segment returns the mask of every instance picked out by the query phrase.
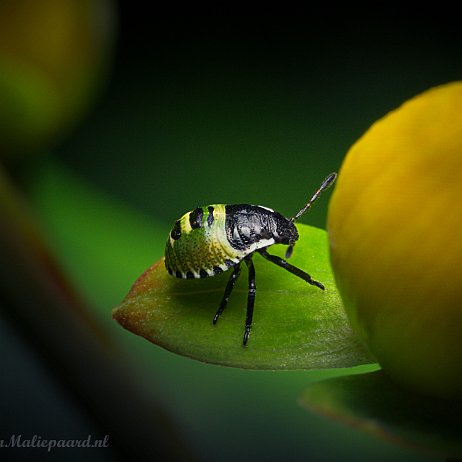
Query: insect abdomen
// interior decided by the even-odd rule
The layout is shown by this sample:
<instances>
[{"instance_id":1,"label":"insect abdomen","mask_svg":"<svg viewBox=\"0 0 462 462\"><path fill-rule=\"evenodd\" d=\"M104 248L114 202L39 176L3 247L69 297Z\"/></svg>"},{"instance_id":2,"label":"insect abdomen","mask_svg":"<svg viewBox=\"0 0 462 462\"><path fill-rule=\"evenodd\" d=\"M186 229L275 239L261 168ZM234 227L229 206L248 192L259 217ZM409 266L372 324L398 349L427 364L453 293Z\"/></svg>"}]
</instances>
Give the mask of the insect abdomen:
<instances>
[{"instance_id":1,"label":"insect abdomen","mask_svg":"<svg viewBox=\"0 0 462 462\"><path fill-rule=\"evenodd\" d=\"M165 252L165 265L170 274L179 278L201 278L215 275L233 266L243 258L242 251L232 247L226 236L226 215L225 204L215 204L208 206L196 208L182 216L175 224L167 240Z\"/></svg>"}]
</instances>

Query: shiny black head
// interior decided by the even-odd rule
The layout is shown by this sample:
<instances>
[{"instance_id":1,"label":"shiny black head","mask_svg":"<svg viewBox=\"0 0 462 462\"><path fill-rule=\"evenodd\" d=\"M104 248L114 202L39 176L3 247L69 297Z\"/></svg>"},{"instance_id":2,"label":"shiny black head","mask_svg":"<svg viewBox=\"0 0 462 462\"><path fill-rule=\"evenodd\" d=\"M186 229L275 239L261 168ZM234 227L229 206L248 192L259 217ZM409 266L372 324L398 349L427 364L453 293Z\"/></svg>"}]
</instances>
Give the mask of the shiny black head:
<instances>
[{"instance_id":1,"label":"shiny black head","mask_svg":"<svg viewBox=\"0 0 462 462\"><path fill-rule=\"evenodd\" d=\"M298 239L299 235L295 225L291 220L286 218L277 212L271 212L270 219L274 222L272 227L273 231L272 236L275 241L275 243L287 245L294 245Z\"/></svg>"}]
</instances>

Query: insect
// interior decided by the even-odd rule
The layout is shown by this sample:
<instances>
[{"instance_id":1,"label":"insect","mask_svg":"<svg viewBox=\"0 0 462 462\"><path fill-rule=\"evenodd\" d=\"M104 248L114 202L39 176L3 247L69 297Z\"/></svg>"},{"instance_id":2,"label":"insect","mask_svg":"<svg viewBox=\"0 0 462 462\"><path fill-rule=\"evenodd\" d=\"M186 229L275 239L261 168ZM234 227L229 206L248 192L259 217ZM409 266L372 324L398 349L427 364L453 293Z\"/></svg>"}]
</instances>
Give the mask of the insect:
<instances>
[{"instance_id":1,"label":"insect","mask_svg":"<svg viewBox=\"0 0 462 462\"><path fill-rule=\"evenodd\" d=\"M217 204L197 208L185 214L176 221L168 237L165 252L165 266L170 275L184 279L212 277L228 270L232 270L226 286L222 300L213 319L213 324L217 323L227 304L234 286L240 274L241 264L244 261L248 268L248 289L247 308L243 339L243 346L247 345L252 323L256 290L254 265L252 259L256 251L266 259L323 291L325 288L321 283L312 279L310 275L279 257L268 253L267 248L274 244L288 245L285 257L289 259L299 235L294 222L303 215L326 189L335 181L337 174L332 172L322 183L307 203L290 219L275 211L266 207L244 204L231 205Z\"/></svg>"}]
</instances>

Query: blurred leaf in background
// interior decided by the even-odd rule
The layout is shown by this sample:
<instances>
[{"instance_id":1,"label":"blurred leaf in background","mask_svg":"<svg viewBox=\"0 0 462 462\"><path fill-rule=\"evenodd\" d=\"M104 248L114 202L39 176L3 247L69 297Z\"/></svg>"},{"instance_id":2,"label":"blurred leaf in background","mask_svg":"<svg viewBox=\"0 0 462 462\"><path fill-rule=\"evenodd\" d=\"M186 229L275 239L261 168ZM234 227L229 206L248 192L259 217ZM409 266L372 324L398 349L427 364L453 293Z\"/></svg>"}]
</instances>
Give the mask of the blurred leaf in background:
<instances>
[{"instance_id":1,"label":"blurred leaf in background","mask_svg":"<svg viewBox=\"0 0 462 462\"><path fill-rule=\"evenodd\" d=\"M308 409L358 428L379 438L401 445L417 449L423 453L427 452L444 460L459 460L462 456L462 424L461 419L462 403L458 401L444 400L425 397L402 389L393 382L380 370L370 373L341 377L323 381L311 385L301 394L301 403Z\"/></svg>"},{"instance_id":2,"label":"blurred leaf in background","mask_svg":"<svg viewBox=\"0 0 462 462\"><path fill-rule=\"evenodd\" d=\"M7 357L2 363L7 369L2 388L7 399L2 403L0 459L25 460L45 457L53 460L60 455L50 453L40 442L65 440L69 444L78 440L107 438L107 451L89 451L89 456L103 460L117 459L166 457L180 460L194 460L170 418L154 396L132 381L127 363L118 359L116 347L88 304L63 272L49 238L45 240L23 190L8 175L12 170L17 180L27 169L26 164L37 170L42 160L38 156L68 133L94 101L110 56L114 29L114 5L110 0L82 1L70 0L37 2L23 0L0 2L0 156L8 166L0 170L0 304L2 311L2 330L6 331ZM16 383L18 371L27 368L34 376L32 393L48 397L48 403L36 406L31 398L22 402L23 383ZM38 358L66 393L62 395L36 364ZM28 355L20 346L20 340L11 334L11 324L31 348ZM68 450L66 460L81 460L83 454L78 450ZM57 413L68 425L64 428L54 420ZM34 162L24 162L30 153L35 153ZM30 415L38 412L36 424L31 424ZM15 446L12 438L24 443ZM74 423L70 413L74 413L78 423ZM37 392L42 387L46 388L44 393ZM135 419L139 426L131 425Z\"/></svg>"}]
</instances>

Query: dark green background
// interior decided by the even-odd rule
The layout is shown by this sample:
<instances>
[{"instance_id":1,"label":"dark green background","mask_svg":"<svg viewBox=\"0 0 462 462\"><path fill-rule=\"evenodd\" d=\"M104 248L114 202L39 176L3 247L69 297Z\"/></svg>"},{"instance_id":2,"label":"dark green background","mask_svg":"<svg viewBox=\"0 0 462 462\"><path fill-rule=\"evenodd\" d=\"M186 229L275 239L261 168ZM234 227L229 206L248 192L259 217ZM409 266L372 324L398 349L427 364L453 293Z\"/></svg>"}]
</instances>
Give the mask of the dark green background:
<instances>
[{"instance_id":1,"label":"dark green background","mask_svg":"<svg viewBox=\"0 0 462 462\"><path fill-rule=\"evenodd\" d=\"M94 307L100 319L124 347L137 372L132 380L141 380L162 401L198 454L206 461L325 461L329 460L422 461L440 460L384 443L307 412L296 401L305 384L330 374L250 372L200 364L164 351L122 330L111 319L111 309L121 301L137 276L162 255L165 236L174 220L189 209L214 202L233 203L247 202L265 205L290 215L300 208L321 180L330 172L338 169L347 150L374 121L409 98L429 87L462 78L462 35L459 24L448 17L378 14L360 18L327 9L309 14L278 17L182 16L157 16L129 2L121 2L119 34L109 78L93 108L67 138L38 161L30 162L23 181L49 240L72 278ZM11 431L36 433L38 425L45 436L74 437L98 432L7 324L1 337L5 349L15 345L17 356L5 359L4 393L15 397L3 404ZM328 193L302 221L324 227ZM87 460L110 460L109 451L86 454Z\"/></svg>"},{"instance_id":2,"label":"dark green background","mask_svg":"<svg viewBox=\"0 0 462 462\"><path fill-rule=\"evenodd\" d=\"M227 18L144 18L127 7L121 14L122 28L115 69L104 97L96 110L60 150L60 156L67 165L142 211L169 222L195 205L213 202L246 202L266 204L289 214L299 207L322 177L338 167L351 144L378 118L410 97L432 86L460 78L461 67L460 48L462 40L458 25L431 19L375 18L359 20L325 13L299 18L250 18L246 20ZM313 210L311 223L324 224L322 205Z\"/></svg>"}]
</instances>

